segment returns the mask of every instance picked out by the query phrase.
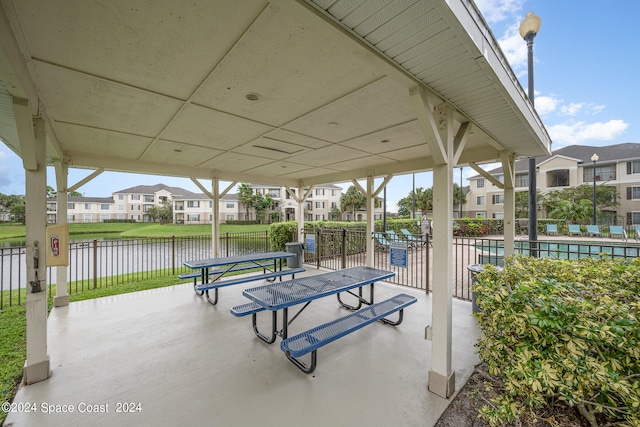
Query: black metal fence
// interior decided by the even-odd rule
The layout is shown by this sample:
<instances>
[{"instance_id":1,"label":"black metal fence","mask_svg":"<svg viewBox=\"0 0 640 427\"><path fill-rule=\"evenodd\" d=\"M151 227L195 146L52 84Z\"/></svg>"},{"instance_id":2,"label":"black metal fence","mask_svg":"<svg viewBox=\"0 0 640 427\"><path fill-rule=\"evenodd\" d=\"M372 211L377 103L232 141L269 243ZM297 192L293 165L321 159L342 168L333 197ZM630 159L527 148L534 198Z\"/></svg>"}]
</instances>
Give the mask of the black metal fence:
<instances>
[{"instance_id":1,"label":"black metal fence","mask_svg":"<svg viewBox=\"0 0 640 427\"><path fill-rule=\"evenodd\" d=\"M212 236L197 236L181 237L175 236L165 238L148 238L117 240L93 240L82 242L72 242L69 246L69 265L67 269L68 294L74 294L120 284L163 277L170 277L187 271L182 262L212 257ZM24 305L26 298L26 252L24 246L13 248L0 248L0 309L14 305ZM269 251L269 236L267 231L246 233L225 233L220 236L221 256L228 256ZM52 287L56 282L56 269L61 267L47 267L47 280L49 297L52 298Z\"/></svg>"},{"instance_id":2,"label":"black metal fence","mask_svg":"<svg viewBox=\"0 0 640 427\"><path fill-rule=\"evenodd\" d=\"M212 236L192 236L120 240L95 240L71 243L67 271L68 293L72 294L120 284L163 277L173 277L188 270L182 265L185 261L212 257ZM315 240L314 251L304 251L306 268L338 269L366 264L366 239L374 239L362 230L334 229L308 229L305 234L312 234ZM453 297L471 300L469 264L491 264L502 265L504 256L504 242L502 238L469 238L455 237L453 241ZM395 272L392 283L424 290L428 292L432 289L433 251L438 249L437 243L413 244L407 241L406 268L391 265L389 248L376 243L373 266ZM610 241L595 239L562 239L536 241L538 256L571 259L590 257L636 258L640 256L640 244L634 242ZM26 256L24 247L0 249L0 309L14 305L24 305L26 300ZM270 251L269 232L248 233L226 233L220 236L221 256L228 256ZM515 244L515 253L530 255L530 241L519 239ZM47 267L48 296L52 297L52 286L56 281L55 267ZM405 240L404 236L386 236L389 244Z\"/></svg>"}]
</instances>

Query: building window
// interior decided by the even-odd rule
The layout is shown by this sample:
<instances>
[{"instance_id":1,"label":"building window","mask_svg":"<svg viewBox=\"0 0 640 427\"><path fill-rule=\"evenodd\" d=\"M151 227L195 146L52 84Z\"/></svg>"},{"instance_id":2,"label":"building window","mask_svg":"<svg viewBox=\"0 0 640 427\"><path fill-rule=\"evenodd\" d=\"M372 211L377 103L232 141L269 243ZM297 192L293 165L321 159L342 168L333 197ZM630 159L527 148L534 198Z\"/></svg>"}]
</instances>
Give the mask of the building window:
<instances>
[{"instance_id":1,"label":"building window","mask_svg":"<svg viewBox=\"0 0 640 427\"><path fill-rule=\"evenodd\" d=\"M315 205L316 208L319 209L323 209L324 207L324 202L316 202Z\"/></svg>"},{"instance_id":2,"label":"building window","mask_svg":"<svg viewBox=\"0 0 640 427\"><path fill-rule=\"evenodd\" d=\"M84 205L84 209L86 210L90 210L91 208L91 204L89 203L85 203Z\"/></svg>"},{"instance_id":3,"label":"building window","mask_svg":"<svg viewBox=\"0 0 640 427\"><path fill-rule=\"evenodd\" d=\"M321 221L325 219L325 218L324 214L317 214L316 216L316 220L319 221Z\"/></svg>"},{"instance_id":4,"label":"building window","mask_svg":"<svg viewBox=\"0 0 640 427\"><path fill-rule=\"evenodd\" d=\"M67 222L73 222L74 220L74 215L67 215Z\"/></svg>"},{"instance_id":5,"label":"building window","mask_svg":"<svg viewBox=\"0 0 640 427\"><path fill-rule=\"evenodd\" d=\"M144 198L144 202L147 203L154 203L154 196L145 195Z\"/></svg>"},{"instance_id":6,"label":"building window","mask_svg":"<svg viewBox=\"0 0 640 427\"><path fill-rule=\"evenodd\" d=\"M477 188L484 188L485 184L485 182L484 178L481 178L476 181Z\"/></svg>"},{"instance_id":7,"label":"building window","mask_svg":"<svg viewBox=\"0 0 640 427\"><path fill-rule=\"evenodd\" d=\"M332 210L333 208L337 208L337 202L331 202L331 206Z\"/></svg>"},{"instance_id":8,"label":"building window","mask_svg":"<svg viewBox=\"0 0 640 427\"><path fill-rule=\"evenodd\" d=\"M613 165L596 166L595 171L595 179L597 182L604 181L609 181L616 180L616 173L615 164ZM593 166L589 167L583 167L583 182L588 183L593 182L594 178L594 170Z\"/></svg>"},{"instance_id":9,"label":"building window","mask_svg":"<svg viewBox=\"0 0 640 427\"><path fill-rule=\"evenodd\" d=\"M227 214L226 216L226 220L233 220L235 219L233 214Z\"/></svg>"},{"instance_id":10,"label":"building window","mask_svg":"<svg viewBox=\"0 0 640 427\"><path fill-rule=\"evenodd\" d=\"M123 220L125 219L125 215L123 214L118 214L117 217L119 220Z\"/></svg>"},{"instance_id":11,"label":"building window","mask_svg":"<svg viewBox=\"0 0 640 427\"><path fill-rule=\"evenodd\" d=\"M213 206L213 201L209 201L209 208L211 209Z\"/></svg>"},{"instance_id":12,"label":"building window","mask_svg":"<svg viewBox=\"0 0 640 427\"><path fill-rule=\"evenodd\" d=\"M187 204L188 207L191 208L199 208L200 206L200 205L199 201L188 201Z\"/></svg>"},{"instance_id":13,"label":"building window","mask_svg":"<svg viewBox=\"0 0 640 427\"><path fill-rule=\"evenodd\" d=\"M519 175L516 175L515 182L515 187L528 187L529 183L529 178L528 174L523 174Z\"/></svg>"},{"instance_id":14,"label":"building window","mask_svg":"<svg viewBox=\"0 0 640 427\"><path fill-rule=\"evenodd\" d=\"M110 209L110 205L108 204L101 204L101 210L108 210Z\"/></svg>"},{"instance_id":15,"label":"building window","mask_svg":"<svg viewBox=\"0 0 640 427\"><path fill-rule=\"evenodd\" d=\"M147 212L155 206L152 205L144 205L144 212Z\"/></svg>"},{"instance_id":16,"label":"building window","mask_svg":"<svg viewBox=\"0 0 640 427\"><path fill-rule=\"evenodd\" d=\"M131 219L135 221L139 221L140 219L140 215L133 215L132 214Z\"/></svg>"},{"instance_id":17,"label":"building window","mask_svg":"<svg viewBox=\"0 0 640 427\"><path fill-rule=\"evenodd\" d=\"M230 209L234 209L235 208L235 204L233 203L227 202L226 204L226 208ZM229 219L228 217L227 219ZM232 217L231 219L233 219Z\"/></svg>"},{"instance_id":18,"label":"building window","mask_svg":"<svg viewBox=\"0 0 640 427\"><path fill-rule=\"evenodd\" d=\"M339 195L337 194L338 190L336 189L332 189L331 192L331 196L335 197L335 196Z\"/></svg>"},{"instance_id":19,"label":"building window","mask_svg":"<svg viewBox=\"0 0 640 427\"><path fill-rule=\"evenodd\" d=\"M493 216L494 219L504 219L504 212L496 212L498 213L494 213Z\"/></svg>"},{"instance_id":20,"label":"building window","mask_svg":"<svg viewBox=\"0 0 640 427\"><path fill-rule=\"evenodd\" d=\"M118 200L124 200L124 195L122 194L118 194Z\"/></svg>"},{"instance_id":21,"label":"building window","mask_svg":"<svg viewBox=\"0 0 640 427\"><path fill-rule=\"evenodd\" d=\"M500 183L504 183L504 175L498 175L495 177Z\"/></svg>"},{"instance_id":22,"label":"building window","mask_svg":"<svg viewBox=\"0 0 640 427\"><path fill-rule=\"evenodd\" d=\"M630 200L640 200L640 186L635 186L637 187L628 187L627 192L627 199Z\"/></svg>"},{"instance_id":23,"label":"building window","mask_svg":"<svg viewBox=\"0 0 640 427\"><path fill-rule=\"evenodd\" d=\"M477 196L476 200L476 204L479 206L484 206L485 202L485 197L483 196Z\"/></svg>"},{"instance_id":24,"label":"building window","mask_svg":"<svg viewBox=\"0 0 640 427\"><path fill-rule=\"evenodd\" d=\"M84 222L91 222L92 218L92 215L90 214L85 214L84 217Z\"/></svg>"},{"instance_id":25,"label":"building window","mask_svg":"<svg viewBox=\"0 0 640 427\"><path fill-rule=\"evenodd\" d=\"M188 217L188 221L191 222L199 222L199 218L200 218L198 214L189 214Z\"/></svg>"},{"instance_id":26,"label":"building window","mask_svg":"<svg viewBox=\"0 0 640 427\"><path fill-rule=\"evenodd\" d=\"M131 196L131 200L140 200L140 195L138 194L132 194Z\"/></svg>"},{"instance_id":27,"label":"building window","mask_svg":"<svg viewBox=\"0 0 640 427\"><path fill-rule=\"evenodd\" d=\"M134 211L140 211L140 205L131 205L131 210Z\"/></svg>"},{"instance_id":28,"label":"building window","mask_svg":"<svg viewBox=\"0 0 640 427\"><path fill-rule=\"evenodd\" d=\"M640 172L640 160L636 160L638 161L632 161L627 163L628 167L628 174L639 174Z\"/></svg>"},{"instance_id":29,"label":"building window","mask_svg":"<svg viewBox=\"0 0 640 427\"><path fill-rule=\"evenodd\" d=\"M317 189L316 188L315 193L316 195L323 196L325 195L325 189L321 188Z\"/></svg>"},{"instance_id":30,"label":"building window","mask_svg":"<svg viewBox=\"0 0 640 427\"><path fill-rule=\"evenodd\" d=\"M630 220L632 225L636 225L640 224L640 212L629 212L628 215L630 216Z\"/></svg>"},{"instance_id":31,"label":"building window","mask_svg":"<svg viewBox=\"0 0 640 427\"><path fill-rule=\"evenodd\" d=\"M68 203L67 205L67 209L70 210L75 209L75 204L73 203Z\"/></svg>"},{"instance_id":32,"label":"building window","mask_svg":"<svg viewBox=\"0 0 640 427\"><path fill-rule=\"evenodd\" d=\"M102 214L101 213L100 218L102 221L107 220L111 219L109 218L111 217L107 214Z\"/></svg>"},{"instance_id":33,"label":"building window","mask_svg":"<svg viewBox=\"0 0 640 427\"><path fill-rule=\"evenodd\" d=\"M125 206L123 205L118 205L118 210L120 211L124 211L125 209L124 210Z\"/></svg>"},{"instance_id":34,"label":"building window","mask_svg":"<svg viewBox=\"0 0 640 427\"><path fill-rule=\"evenodd\" d=\"M504 202L504 195L502 194L496 194L492 196L493 200L493 204L503 204Z\"/></svg>"}]
</instances>

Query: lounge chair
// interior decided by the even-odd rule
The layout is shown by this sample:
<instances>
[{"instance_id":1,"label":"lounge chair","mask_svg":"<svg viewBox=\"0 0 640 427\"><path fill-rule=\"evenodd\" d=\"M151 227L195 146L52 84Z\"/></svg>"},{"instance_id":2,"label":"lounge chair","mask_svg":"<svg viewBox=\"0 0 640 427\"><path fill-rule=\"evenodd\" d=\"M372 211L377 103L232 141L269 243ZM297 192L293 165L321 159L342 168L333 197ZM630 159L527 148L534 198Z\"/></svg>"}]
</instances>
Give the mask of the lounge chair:
<instances>
[{"instance_id":1,"label":"lounge chair","mask_svg":"<svg viewBox=\"0 0 640 427\"><path fill-rule=\"evenodd\" d=\"M393 241L391 242L403 241L403 239L397 234L392 230L387 230L385 233L387 234L388 240Z\"/></svg>"},{"instance_id":2,"label":"lounge chair","mask_svg":"<svg viewBox=\"0 0 640 427\"><path fill-rule=\"evenodd\" d=\"M636 225L634 231L634 238L636 241L640 241L640 226Z\"/></svg>"},{"instance_id":3,"label":"lounge chair","mask_svg":"<svg viewBox=\"0 0 640 427\"><path fill-rule=\"evenodd\" d=\"M581 236L582 236L582 232L579 224L568 224L568 236L576 235Z\"/></svg>"},{"instance_id":4,"label":"lounge chair","mask_svg":"<svg viewBox=\"0 0 640 427\"><path fill-rule=\"evenodd\" d=\"M425 245L427 241L426 238L418 237L414 236L409 230L402 228L401 232L404 236L408 242L413 243L414 246L421 245ZM432 242L429 242L431 246L432 246Z\"/></svg>"},{"instance_id":5,"label":"lounge chair","mask_svg":"<svg viewBox=\"0 0 640 427\"><path fill-rule=\"evenodd\" d=\"M387 240L382 233L376 232L373 233L373 234L375 241L375 248L381 250L385 251L389 250L390 246L390 244Z\"/></svg>"},{"instance_id":6,"label":"lounge chair","mask_svg":"<svg viewBox=\"0 0 640 427\"><path fill-rule=\"evenodd\" d=\"M552 234L557 236L558 234L557 224L546 224L546 232L544 232L548 235L552 235Z\"/></svg>"},{"instance_id":7,"label":"lounge chair","mask_svg":"<svg viewBox=\"0 0 640 427\"><path fill-rule=\"evenodd\" d=\"M528 234L528 225L529 221L527 220L518 220L518 225L520 229L520 231L524 233L524 234Z\"/></svg>"},{"instance_id":8,"label":"lounge chair","mask_svg":"<svg viewBox=\"0 0 640 427\"><path fill-rule=\"evenodd\" d=\"M599 236L600 237L604 237L599 229L598 225L587 225L587 236L591 237L595 237Z\"/></svg>"},{"instance_id":9,"label":"lounge chair","mask_svg":"<svg viewBox=\"0 0 640 427\"><path fill-rule=\"evenodd\" d=\"M626 231L624 230L623 226L610 226L609 230L611 239L612 238L616 238L614 237L618 236L622 238L626 241L627 239Z\"/></svg>"}]
</instances>

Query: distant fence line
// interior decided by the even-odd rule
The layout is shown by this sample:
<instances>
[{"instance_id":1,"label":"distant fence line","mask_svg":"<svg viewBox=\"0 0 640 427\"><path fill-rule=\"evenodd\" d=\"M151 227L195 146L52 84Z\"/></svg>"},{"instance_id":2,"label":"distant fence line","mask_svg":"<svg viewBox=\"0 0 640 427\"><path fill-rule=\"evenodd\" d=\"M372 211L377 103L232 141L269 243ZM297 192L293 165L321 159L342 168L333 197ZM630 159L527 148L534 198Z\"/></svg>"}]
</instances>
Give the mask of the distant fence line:
<instances>
[{"instance_id":1,"label":"distant fence line","mask_svg":"<svg viewBox=\"0 0 640 427\"><path fill-rule=\"evenodd\" d=\"M68 294L77 294L88 290L162 277L174 277L181 273L188 271L183 262L196 259L210 258L212 253L212 236L199 236L116 240L95 240L84 242L74 242L69 245L69 264L67 268ZM365 231L340 229L321 230L305 230L315 235L315 253L304 252L306 268L338 269L365 264L367 236ZM453 244L453 297L471 300L469 271L467 267L471 264L503 264L504 244L503 239L487 238L466 238L455 237ZM427 244L419 244L408 248L406 268L389 265L389 250L377 248L374 255L374 267L395 271L396 275L389 282L427 291L432 291L433 247ZM588 256L593 257L635 258L639 256L640 245L615 242L538 241L536 246L539 256L571 259ZM0 309L14 305L24 305L26 301L26 252L24 247L0 249ZM221 257L270 251L269 233L265 232L227 233L220 236ZM52 286L56 281L56 267L47 267L48 296L52 298ZM515 241L515 252L529 255L529 242L524 240ZM298 237L292 235L292 242Z\"/></svg>"}]
</instances>

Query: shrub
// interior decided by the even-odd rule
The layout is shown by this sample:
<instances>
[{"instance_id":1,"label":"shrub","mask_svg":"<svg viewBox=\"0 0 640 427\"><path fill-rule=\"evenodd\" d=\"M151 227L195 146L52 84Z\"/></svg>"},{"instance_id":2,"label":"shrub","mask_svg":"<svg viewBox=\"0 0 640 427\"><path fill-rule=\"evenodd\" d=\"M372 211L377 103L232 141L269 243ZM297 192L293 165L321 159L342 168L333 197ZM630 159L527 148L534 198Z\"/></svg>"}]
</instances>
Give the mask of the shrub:
<instances>
[{"instance_id":1,"label":"shrub","mask_svg":"<svg viewBox=\"0 0 640 427\"><path fill-rule=\"evenodd\" d=\"M506 259L504 271L500 272L488 265L484 272L479 274L473 289L482 311L476 314L482 333L477 345L481 358L488 363L490 373L501 376L505 384L505 392L482 409L481 415L494 426L520 417L527 408L538 408L556 398L576 407L592 426L597 426L598 414L603 414L626 426L640 427L640 325L638 321L640 306L640 258L630 261L587 258L576 260L541 259L521 256L513 256Z\"/></svg>"}]
</instances>

